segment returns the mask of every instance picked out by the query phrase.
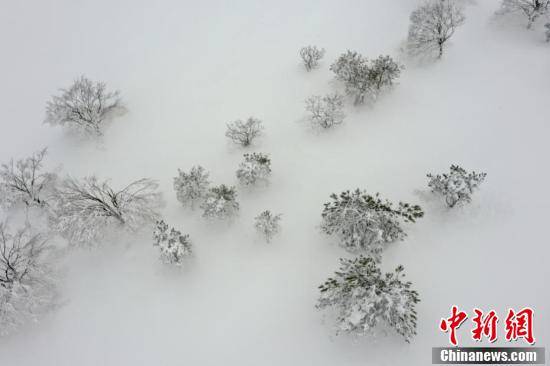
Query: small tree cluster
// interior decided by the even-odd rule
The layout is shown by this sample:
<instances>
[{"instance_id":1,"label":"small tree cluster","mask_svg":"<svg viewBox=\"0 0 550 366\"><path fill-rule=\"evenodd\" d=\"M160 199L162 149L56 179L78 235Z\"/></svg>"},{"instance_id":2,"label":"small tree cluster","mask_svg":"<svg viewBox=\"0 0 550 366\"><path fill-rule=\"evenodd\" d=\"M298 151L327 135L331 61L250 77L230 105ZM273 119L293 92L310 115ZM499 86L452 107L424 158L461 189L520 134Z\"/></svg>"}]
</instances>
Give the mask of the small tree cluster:
<instances>
[{"instance_id":1,"label":"small tree cluster","mask_svg":"<svg viewBox=\"0 0 550 366\"><path fill-rule=\"evenodd\" d=\"M267 184L271 173L271 160L268 155L260 153L254 153L250 154L244 154L244 161L240 163L238 170L236 171L236 175L240 183L245 186L252 186L261 183Z\"/></svg>"},{"instance_id":2,"label":"small tree cluster","mask_svg":"<svg viewBox=\"0 0 550 366\"><path fill-rule=\"evenodd\" d=\"M360 256L354 259L340 259L341 264L340 269L319 288L321 293L317 305L318 309L332 308L337 312L336 323L337 334L343 332L359 336L367 335L373 332L380 323L393 330L403 337L408 343L416 334L417 321L416 304L420 301L418 293L411 289L411 282L404 281L404 266L399 266L392 272L383 274L373 258Z\"/></svg>"},{"instance_id":3,"label":"small tree cluster","mask_svg":"<svg viewBox=\"0 0 550 366\"><path fill-rule=\"evenodd\" d=\"M271 211L267 210L255 217L254 222L254 226L259 234L269 243L275 235L279 233L281 229L280 220L281 222L281 214L273 214Z\"/></svg>"},{"instance_id":4,"label":"small tree cluster","mask_svg":"<svg viewBox=\"0 0 550 366\"><path fill-rule=\"evenodd\" d=\"M35 233L27 226L13 233L6 223L0 223L0 336L10 333L26 322L37 319L39 315L46 311L54 305L56 292L56 283L53 271L48 261L48 257L52 249L47 243L47 239L44 235Z\"/></svg>"},{"instance_id":5,"label":"small tree cluster","mask_svg":"<svg viewBox=\"0 0 550 366\"><path fill-rule=\"evenodd\" d=\"M324 49L320 49L315 46L311 46L302 47L299 52L306 69L308 72L317 67L320 61L323 57L325 53Z\"/></svg>"},{"instance_id":6,"label":"small tree cluster","mask_svg":"<svg viewBox=\"0 0 550 366\"><path fill-rule=\"evenodd\" d=\"M182 204L184 206L194 207L196 203L202 201L207 191L210 184L209 177L209 173L201 166L195 166L187 173L179 169L178 170L178 176L174 178L173 185L176 192L177 198Z\"/></svg>"},{"instance_id":7,"label":"small tree cluster","mask_svg":"<svg viewBox=\"0 0 550 366\"><path fill-rule=\"evenodd\" d=\"M486 173L467 172L465 169L457 165L451 165L449 174L439 174L435 175L431 174L426 174L429 179L428 185L434 193L443 196L448 206L452 208L459 204L467 203L471 202L471 196L473 193L485 179Z\"/></svg>"},{"instance_id":8,"label":"small tree cluster","mask_svg":"<svg viewBox=\"0 0 550 366\"><path fill-rule=\"evenodd\" d=\"M124 110L119 95L118 91L110 92L106 90L106 84L101 82L93 82L83 76L74 82L69 89L62 89L60 96L53 96L51 101L47 102L45 123L55 126L56 125L65 126L72 129L75 129L85 134L100 136L104 133L102 131L105 121L116 113Z\"/></svg>"},{"instance_id":9,"label":"small tree cluster","mask_svg":"<svg viewBox=\"0 0 550 366\"><path fill-rule=\"evenodd\" d=\"M545 15L549 12L550 6L550 0L502 0L501 7L497 14L517 13L521 13L526 16L527 20L527 28L530 29L536 20L540 17Z\"/></svg>"},{"instance_id":10,"label":"small tree cluster","mask_svg":"<svg viewBox=\"0 0 550 366\"><path fill-rule=\"evenodd\" d=\"M340 245L352 253L362 249L379 260L385 244L404 239L406 235L402 227L402 222L414 222L424 214L420 206L401 202L396 207L387 200L382 200L378 193L372 196L358 189L353 192L345 191L339 195L331 194L332 201L324 204L322 215L321 229L325 234L337 236L340 241Z\"/></svg>"},{"instance_id":11,"label":"small tree cluster","mask_svg":"<svg viewBox=\"0 0 550 366\"><path fill-rule=\"evenodd\" d=\"M411 13L407 44L407 50L410 55L415 57L419 56L429 58L434 56L438 58L442 57L444 48L449 39L451 38L458 27L464 23L465 17L460 6L453 0L428 0L423 4Z\"/></svg>"},{"instance_id":12,"label":"small tree cluster","mask_svg":"<svg viewBox=\"0 0 550 366\"><path fill-rule=\"evenodd\" d=\"M160 251L160 259L163 263L178 266L182 266L184 259L192 254L192 247L188 234L184 235L179 231L174 228L170 228L163 220L159 220L156 224L153 234L154 240L154 246L158 247Z\"/></svg>"},{"instance_id":13,"label":"small tree cluster","mask_svg":"<svg viewBox=\"0 0 550 366\"><path fill-rule=\"evenodd\" d=\"M367 96L375 100L383 90L391 88L395 81L399 77L403 67L396 62L389 56L380 56L375 60L370 60L355 51L348 51L343 54L331 65L330 69L335 73L336 79L342 81L345 85L346 93L355 97L355 104L362 104Z\"/></svg>"},{"instance_id":14,"label":"small tree cluster","mask_svg":"<svg viewBox=\"0 0 550 366\"><path fill-rule=\"evenodd\" d=\"M216 186L209 189L201 206L203 210L203 217L210 219L227 219L236 216L239 210L239 204L236 199L237 195L235 187L229 187L223 184L222 185Z\"/></svg>"},{"instance_id":15,"label":"small tree cluster","mask_svg":"<svg viewBox=\"0 0 550 366\"><path fill-rule=\"evenodd\" d=\"M244 147L250 146L256 138L262 135L263 126L262 121L254 117L250 117L244 122L241 120L237 120L231 123L227 124L227 129L225 135L227 137L233 142Z\"/></svg>"},{"instance_id":16,"label":"small tree cluster","mask_svg":"<svg viewBox=\"0 0 550 366\"><path fill-rule=\"evenodd\" d=\"M309 118L312 125L316 128L328 129L343 122L345 115L343 111L344 104L344 100L343 96L335 93L336 94L330 94L323 97L317 96L312 96L306 99L306 111L310 113Z\"/></svg>"},{"instance_id":17,"label":"small tree cluster","mask_svg":"<svg viewBox=\"0 0 550 366\"><path fill-rule=\"evenodd\" d=\"M2 201L8 206L19 203L23 203L27 206L35 205L40 206L44 206L46 202L45 196L51 193L55 185L58 176L54 173L42 171L43 165L43 161L47 153L46 148L29 157L14 162L13 158L8 164L3 164L0 168L0 191L3 196Z\"/></svg>"},{"instance_id":18,"label":"small tree cluster","mask_svg":"<svg viewBox=\"0 0 550 366\"><path fill-rule=\"evenodd\" d=\"M157 190L158 184L150 179L141 179L133 182L120 190L114 190L107 181L99 181L97 177L91 176L81 180L66 178L55 191L56 203L50 219L53 228L72 244L81 245L93 245L102 237L106 229L115 225L121 226L131 231L136 231L143 225L150 222L155 222L159 216L157 209L162 206L162 196Z\"/></svg>"}]
</instances>

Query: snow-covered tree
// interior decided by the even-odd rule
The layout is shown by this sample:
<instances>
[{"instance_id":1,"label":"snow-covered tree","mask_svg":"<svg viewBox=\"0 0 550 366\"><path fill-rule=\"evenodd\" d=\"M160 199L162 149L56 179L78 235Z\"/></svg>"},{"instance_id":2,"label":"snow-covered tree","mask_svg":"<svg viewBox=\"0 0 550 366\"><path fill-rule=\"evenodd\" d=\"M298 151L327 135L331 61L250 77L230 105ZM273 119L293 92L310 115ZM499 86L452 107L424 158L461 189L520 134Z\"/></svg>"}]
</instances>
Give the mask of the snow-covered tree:
<instances>
[{"instance_id":1,"label":"snow-covered tree","mask_svg":"<svg viewBox=\"0 0 550 366\"><path fill-rule=\"evenodd\" d=\"M12 232L6 223L0 223L0 336L8 334L15 330L21 325L29 321L36 321L40 315L55 306L56 290L56 279L50 257L53 248L48 243L46 236L34 232L28 225L17 231Z\"/></svg>"},{"instance_id":2,"label":"snow-covered tree","mask_svg":"<svg viewBox=\"0 0 550 366\"><path fill-rule=\"evenodd\" d=\"M548 14L550 7L550 0L502 0L501 7L497 14L517 13L521 13L527 17L527 28L530 29L536 20L540 17Z\"/></svg>"},{"instance_id":3,"label":"snow-covered tree","mask_svg":"<svg viewBox=\"0 0 550 366\"><path fill-rule=\"evenodd\" d=\"M34 205L43 206L46 204L46 196L50 194L55 185L57 178L57 174L50 172L43 172L43 161L47 153L47 149L45 148L27 158L16 161L12 159L8 164L3 164L0 168L0 191L4 196L2 200L8 206L21 202L28 206Z\"/></svg>"},{"instance_id":4,"label":"snow-covered tree","mask_svg":"<svg viewBox=\"0 0 550 366\"><path fill-rule=\"evenodd\" d=\"M254 117L250 117L244 122L241 120L237 120L231 123L227 124L227 129L225 134L230 140L236 144L246 147L252 144L255 139L259 137L262 133L263 127L262 121Z\"/></svg>"},{"instance_id":5,"label":"snow-covered tree","mask_svg":"<svg viewBox=\"0 0 550 366\"><path fill-rule=\"evenodd\" d=\"M326 234L335 236L340 240L339 244L347 250L352 252L363 251L379 260L385 244L404 239L406 235L402 227L402 222L413 222L424 215L420 206L401 202L395 207L390 201L381 199L378 193L372 196L358 189L352 192L346 190L339 195L333 194L329 197L333 200L324 204L322 215L321 231Z\"/></svg>"},{"instance_id":6,"label":"snow-covered tree","mask_svg":"<svg viewBox=\"0 0 550 366\"><path fill-rule=\"evenodd\" d=\"M371 88L374 97L378 96L383 90L391 88L396 80L399 78L401 71L404 67L395 61L388 55L381 55L376 59L371 61L370 72L369 78L370 78L372 87Z\"/></svg>"},{"instance_id":7,"label":"snow-covered tree","mask_svg":"<svg viewBox=\"0 0 550 366\"><path fill-rule=\"evenodd\" d=\"M271 211L267 210L255 217L254 222L254 226L259 234L269 243L275 235L279 233L281 229L280 220L281 222L281 214L273 214Z\"/></svg>"},{"instance_id":8,"label":"snow-covered tree","mask_svg":"<svg viewBox=\"0 0 550 366\"><path fill-rule=\"evenodd\" d=\"M459 204L467 203L471 202L471 196L473 193L485 179L486 173L467 172L465 169L457 165L451 165L449 174L439 174L435 175L431 174L426 174L429 179L428 185L433 192L444 197L446 202L449 207L453 207Z\"/></svg>"},{"instance_id":9,"label":"snow-covered tree","mask_svg":"<svg viewBox=\"0 0 550 366\"><path fill-rule=\"evenodd\" d=\"M323 57L326 51L322 48L320 49L315 46L311 46L302 47L299 52L303 62L307 71L310 71L318 66L319 62Z\"/></svg>"},{"instance_id":10,"label":"snow-covered tree","mask_svg":"<svg viewBox=\"0 0 550 366\"><path fill-rule=\"evenodd\" d=\"M243 154L244 161L240 163L239 167L236 172L236 175L240 183L245 186L251 186L260 183L267 184L271 173L271 160L267 154L259 153L254 153L250 154Z\"/></svg>"},{"instance_id":11,"label":"snow-covered tree","mask_svg":"<svg viewBox=\"0 0 550 366\"><path fill-rule=\"evenodd\" d=\"M380 56L374 60L370 60L355 51L348 51L343 54L332 64L330 68L335 74L336 79L343 82L345 86L346 93L355 97L355 104L363 104L366 98L376 99L380 92L391 87L400 74L402 67L389 56Z\"/></svg>"},{"instance_id":12,"label":"snow-covered tree","mask_svg":"<svg viewBox=\"0 0 550 366\"><path fill-rule=\"evenodd\" d=\"M103 134L103 126L107 120L116 114L124 111L118 91L111 92L106 90L106 84L101 82L94 82L81 75L68 89L61 89L61 94L58 96L53 96L51 101L47 102L45 123L53 125L65 126L72 129L75 129L87 135L95 135L99 136Z\"/></svg>"},{"instance_id":13,"label":"snow-covered tree","mask_svg":"<svg viewBox=\"0 0 550 366\"><path fill-rule=\"evenodd\" d=\"M239 204L236 199L237 195L235 187L229 187L223 184L222 185L216 186L209 189L201 206L203 210L203 217L210 219L227 219L236 216L239 210Z\"/></svg>"},{"instance_id":14,"label":"snow-covered tree","mask_svg":"<svg viewBox=\"0 0 550 366\"><path fill-rule=\"evenodd\" d=\"M179 231L174 228L170 228L163 220L159 220L156 224L153 234L154 240L154 246L158 247L160 251L160 259L163 263L178 266L182 266L184 259L192 254L192 247L188 234L184 235Z\"/></svg>"},{"instance_id":15,"label":"snow-covered tree","mask_svg":"<svg viewBox=\"0 0 550 366\"><path fill-rule=\"evenodd\" d=\"M314 128L328 129L343 122L345 115L343 111L344 103L344 99L342 95L334 93L335 94L329 94L323 97L319 96L312 96L305 100L306 110L309 114L308 118Z\"/></svg>"},{"instance_id":16,"label":"snow-covered tree","mask_svg":"<svg viewBox=\"0 0 550 366\"><path fill-rule=\"evenodd\" d=\"M340 259L341 265L339 270L320 287L320 297L317 304L318 309L333 309L336 313L336 334L343 332L358 336L373 334L379 324L393 330L408 342L416 335L417 318L416 305L420 300L417 292L411 289L412 283L404 280L403 266L398 266L394 271L383 274L373 258L360 256L354 259Z\"/></svg>"},{"instance_id":17,"label":"snow-covered tree","mask_svg":"<svg viewBox=\"0 0 550 366\"><path fill-rule=\"evenodd\" d=\"M545 28L546 42L550 42L550 23L546 23L544 26Z\"/></svg>"},{"instance_id":18,"label":"snow-covered tree","mask_svg":"<svg viewBox=\"0 0 550 366\"><path fill-rule=\"evenodd\" d=\"M370 88L370 82L369 78L370 68L368 59L355 51L348 50L347 52L343 54L330 66L330 70L334 72L336 79L343 82L345 86L347 94L355 96L355 104L359 104L363 103Z\"/></svg>"},{"instance_id":19,"label":"snow-covered tree","mask_svg":"<svg viewBox=\"0 0 550 366\"><path fill-rule=\"evenodd\" d=\"M195 166L187 173L179 169L178 170L178 176L174 178L173 185L176 192L177 198L182 204L184 206L191 206L192 209L196 203L201 201L206 193L210 184L209 177L209 173L201 166Z\"/></svg>"},{"instance_id":20,"label":"snow-covered tree","mask_svg":"<svg viewBox=\"0 0 550 366\"><path fill-rule=\"evenodd\" d=\"M162 205L162 195L157 191L158 185L155 181L146 178L135 181L120 190L116 190L111 187L109 181L100 181L96 176L90 176L80 180L66 177L56 189L55 194L55 203L50 218L51 226L72 244L77 245L96 245L110 227L122 227L130 231L137 231L145 224L154 222L159 218L158 210Z\"/></svg>"},{"instance_id":21,"label":"snow-covered tree","mask_svg":"<svg viewBox=\"0 0 550 366\"><path fill-rule=\"evenodd\" d=\"M461 8L455 0L428 0L411 13L407 44L407 50L410 56L418 56L426 58L436 57L441 58L446 44L453 35L458 27L464 23L465 17Z\"/></svg>"}]
</instances>

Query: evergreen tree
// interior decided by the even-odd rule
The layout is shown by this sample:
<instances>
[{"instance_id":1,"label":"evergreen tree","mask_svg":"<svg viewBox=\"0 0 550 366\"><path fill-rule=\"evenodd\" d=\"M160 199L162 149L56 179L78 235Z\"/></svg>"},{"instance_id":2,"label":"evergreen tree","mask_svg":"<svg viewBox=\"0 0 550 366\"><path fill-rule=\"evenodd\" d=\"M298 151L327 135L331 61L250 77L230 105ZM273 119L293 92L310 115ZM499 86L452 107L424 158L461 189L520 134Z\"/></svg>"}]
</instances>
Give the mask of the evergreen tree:
<instances>
[{"instance_id":1,"label":"evergreen tree","mask_svg":"<svg viewBox=\"0 0 550 366\"><path fill-rule=\"evenodd\" d=\"M341 332L362 336L372 333L380 323L393 330L403 337L408 343L416 334L417 320L416 305L420 300L417 292L411 289L412 283L404 281L404 266L399 266L392 272L383 274L373 258L360 256L354 259L340 259L341 267L335 274L319 287L321 294L316 308L321 309L330 308L336 310L336 330L337 334Z\"/></svg>"},{"instance_id":2,"label":"evergreen tree","mask_svg":"<svg viewBox=\"0 0 550 366\"><path fill-rule=\"evenodd\" d=\"M322 215L321 229L325 234L337 236L342 247L351 252L364 251L379 260L385 244L404 239L406 235L402 227L402 222L414 222L424 214L420 206L401 202L396 207L387 200L382 200L378 193L372 196L358 189L352 192L346 190L339 195L333 194L329 197L333 200L324 204Z\"/></svg>"},{"instance_id":3,"label":"evergreen tree","mask_svg":"<svg viewBox=\"0 0 550 366\"><path fill-rule=\"evenodd\" d=\"M473 193L485 179L486 173L467 172L465 169L457 165L451 165L449 174L439 174L435 175L431 174L426 174L429 179L428 185L434 193L443 196L448 206L452 208L458 204L462 204L471 202L471 196Z\"/></svg>"}]
</instances>

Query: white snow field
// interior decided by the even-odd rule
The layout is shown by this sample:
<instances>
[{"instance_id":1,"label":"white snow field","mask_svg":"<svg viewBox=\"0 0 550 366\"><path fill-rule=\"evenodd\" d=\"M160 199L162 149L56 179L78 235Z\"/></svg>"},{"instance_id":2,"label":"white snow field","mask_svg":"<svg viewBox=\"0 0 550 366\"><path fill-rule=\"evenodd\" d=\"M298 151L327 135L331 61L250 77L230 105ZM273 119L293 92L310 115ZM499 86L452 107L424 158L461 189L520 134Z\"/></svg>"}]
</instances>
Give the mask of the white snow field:
<instances>
[{"instance_id":1,"label":"white snow field","mask_svg":"<svg viewBox=\"0 0 550 366\"><path fill-rule=\"evenodd\" d=\"M61 307L40 320L0 340L0 366L197 365L430 365L432 347L448 345L448 335L437 330L441 317L448 317L453 303L470 314L473 308L495 309L503 319L508 308L534 307L536 345L550 347L550 317L548 215L550 208L548 159L550 155L548 106L550 98L550 45L545 43L541 23L529 31L513 16L496 22L493 16L499 1L489 0L467 3L465 24L457 31L442 60L419 67L408 63L396 88L371 106L346 105L346 123L326 133L314 134L303 120L305 97L338 89L328 66L349 48L372 58L385 53L396 56L407 33L409 15L419 2L407 0L319 1L174 1L44 0L40 1L3 1L0 5L0 157L3 162L49 146L48 167L62 165L63 173L78 177L94 173L118 186L142 177L158 178L167 204L163 211L166 222L191 235L195 256L182 271L167 270L158 259L149 228L120 242L106 242L98 250L75 250L65 259ZM426 216L407 228L408 238L384 251L382 265L387 271L400 263L420 294L418 334L409 345L392 332L367 338L335 337L331 321L315 308L319 285L338 268L338 258L352 256L318 231L322 206L331 193L359 187L392 200L419 203ZM273 173L270 187L253 191L239 189L240 216L232 225L208 224L200 216L181 207L172 188L172 177L198 163L210 171L214 183L236 184L235 171L244 151L229 144L224 134L226 122L255 115L266 123L265 135L252 150L271 154ZM80 141L59 129L42 124L46 100L81 74L121 91L129 112L112 122L101 144ZM452 163L488 173L486 181L465 208L448 210L440 200L427 199L416 191L427 189L426 172L445 172ZM283 213L283 233L268 245L256 237L252 218L265 209ZM298 49L312 43L327 50L319 68L307 73L299 60ZM472 345L469 323L458 332L461 345ZM496 345L505 345L502 318Z\"/></svg>"}]
</instances>

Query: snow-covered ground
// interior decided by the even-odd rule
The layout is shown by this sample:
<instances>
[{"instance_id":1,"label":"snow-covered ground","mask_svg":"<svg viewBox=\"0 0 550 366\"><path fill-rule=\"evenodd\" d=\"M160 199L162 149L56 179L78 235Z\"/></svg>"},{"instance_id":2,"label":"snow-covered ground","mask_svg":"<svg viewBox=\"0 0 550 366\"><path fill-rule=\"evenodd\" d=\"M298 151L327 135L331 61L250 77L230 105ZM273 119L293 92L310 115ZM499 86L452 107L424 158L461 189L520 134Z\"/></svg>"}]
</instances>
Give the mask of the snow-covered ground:
<instances>
[{"instance_id":1,"label":"snow-covered ground","mask_svg":"<svg viewBox=\"0 0 550 366\"><path fill-rule=\"evenodd\" d=\"M328 66L341 53L350 48L373 58L384 52L395 56L407 32L409 14L418 3L410 0L327 1L170 1L48 0L3 2L0 6L0 160L26 156L45 145L49 147L48 165L63 165L63 173L79 176L95 173L117 185L143 176L158 179L168 204L163 212L166 221L191 235L196 258L180 274L162 267L148 231L94 251L77 251L68 256L62 290L64 303L56 312L0 341L0 366L170 365L430 365L431 347L448 345L447 336L437 329L440 317L447 316L453 303L470 312L473 307L493 308L503 315L508 307L532 306L536 311L535 334L539 346L550 347L550 307L547 222L550 205L548 164L550 127L547 110L550 93L550 50L540 30L527 31L518 22L494 22L497 0L485 0L466 6L466 23L457 31L443 60L423 67L408 64L397 87L371 107L346 106L347 122L328 133L313 134L304 122L304 99L311 94L323 94L336 88ZM331 326L314 307L318 295L317 286L338 267L338 258L350 255L319 233L320 212L330 193L359 187L387 198L421 204L427 215L408 228L409 237L384 252L383 267L389 269L404 263L407 275L420 294L418 335L410 345L393 335L355 340L344 336L334 337ZM243 152L227 143L224 123L252 115L263 119L267 133L254 150L269 153L273 162L273 178L269 188L250 192L240 189L241 215L231 226L212 225L178 205L171 183L178 170L200 164L210 170L213 182L232 184ZM112 123L101 146L74 139L58 129L42 125L45 102L60 87L65 87L81 73L121 90L129 112ZM427 200L416 190L426 190L426 172L444 172L452 162L489 175L469 207L448 211L440 201ZM252 227L252 218L265 209L283 213L283 234L268 245L259 241ZM297 50L310 43L328 50L320 68L307 74L300 63ZM464 344L470 344L467 326L459 333Z\"/></svg>"}]
</instances>

